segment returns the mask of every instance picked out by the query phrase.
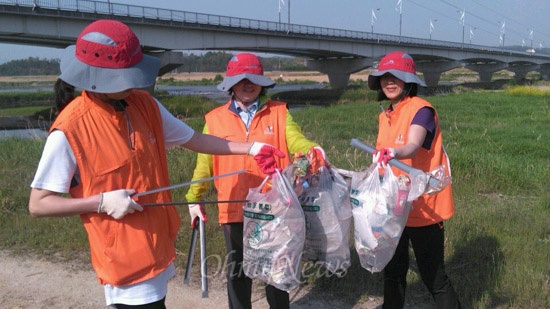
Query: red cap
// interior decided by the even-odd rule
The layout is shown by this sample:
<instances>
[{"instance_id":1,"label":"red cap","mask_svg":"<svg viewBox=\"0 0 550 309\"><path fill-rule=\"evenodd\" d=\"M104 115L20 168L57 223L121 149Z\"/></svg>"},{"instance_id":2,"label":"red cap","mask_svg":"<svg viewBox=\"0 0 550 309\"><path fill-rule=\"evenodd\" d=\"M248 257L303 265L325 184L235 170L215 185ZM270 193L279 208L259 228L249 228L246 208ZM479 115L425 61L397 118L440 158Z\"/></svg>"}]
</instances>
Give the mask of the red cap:
<instances>
[{"instance_id":1,"label":"red cap","mask_svg":"<svg viewBox=\"0 0 550 309\"><path fill-rule=\"evenodd\" d=\"M143 55L138 38L128 26L120 22L112 20L98 20L87 26L81 33L77 39L76 44L76 57L81 61L90 66L115 69L132 67L142 60Z\"/></svg>"},{"instance_id":2,"label":"red cap","mask_svg":"<svg viewBox=\"0 0 550 309\"><path fill-rule=\"evenodd\" d=\"M226 76L233 76L241 74L245 74L264 75L263 67L257 56L253 54L249 53L241 53L232 57L229 62L227 68L226 72Z\"/></svg>"},{"instance_id":3,"label":"red cap","mask_svg":"<svg viewBox=\"0 0 550 309\"><path fill-rule=\"evenodd\" d=\"M381 59L378 66L378 71L396 70L409 73L416 74L416 69L415 64L411 56L403 52L399 51L389 53Z\"/></svg>"}]
</instances>

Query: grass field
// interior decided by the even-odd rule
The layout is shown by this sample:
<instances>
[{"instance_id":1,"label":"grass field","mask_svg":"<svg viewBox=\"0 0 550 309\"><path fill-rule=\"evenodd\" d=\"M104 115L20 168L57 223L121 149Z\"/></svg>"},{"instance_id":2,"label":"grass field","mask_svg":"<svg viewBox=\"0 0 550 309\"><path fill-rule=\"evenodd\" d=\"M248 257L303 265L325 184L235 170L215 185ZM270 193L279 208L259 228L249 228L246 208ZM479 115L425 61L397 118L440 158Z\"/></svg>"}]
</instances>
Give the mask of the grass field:
<instances>
[{"instance_id":1,"label":"grass field","mask_svg":"<svg viewBox=\"0 0 550 309\"><path fill-rule=\"evenodd\" d=\"M514 87L503 91L463 91L459 94L447 93L427 98L436 108L440 116L445 145L450 157L453 171L453 189L457 211L455 216L446 222L446 250L447 270L465 308L550 308L550 95L547 91L528 87ZM11 139L0 141L0 247L16 252L33 252L45 256L87 259L87 240L78 217L37 219L29 216L27 206L29 187L43 147L43 141ZM302 127L305 134L322 145L333 165L347 170L359 170L371 163L364 153L349 146L351 138L358 138L372 145L376 139L378 104L372 101L374 94L364 89L351 89L344 92L327 107L305 107L292 112L294 118ZM314 291L339 298L351 304L370 296L380 296L382 292L381 273L371 274L360 267L357 256L352 248L352 266L344 277L311 277L306 284ZM169 150L170 182L180 183L191 179L195 156L192 152L180 148ZM169 100L170 109L199 131L202 127L202 101L190 102L190 98L182 97ZM209 254L225 256L223 236L217 224L215 207L208 209ZM406 301L412 305L430 303L430 299L412 262ZM180 208L183 225L176 245L178 249L177 267L184 267L189 243L188 214L186 208ZM172 190L175 202L184 200L185 189ZM216 265L208 268L214 270Z\"/></svg>"}]
</instances>

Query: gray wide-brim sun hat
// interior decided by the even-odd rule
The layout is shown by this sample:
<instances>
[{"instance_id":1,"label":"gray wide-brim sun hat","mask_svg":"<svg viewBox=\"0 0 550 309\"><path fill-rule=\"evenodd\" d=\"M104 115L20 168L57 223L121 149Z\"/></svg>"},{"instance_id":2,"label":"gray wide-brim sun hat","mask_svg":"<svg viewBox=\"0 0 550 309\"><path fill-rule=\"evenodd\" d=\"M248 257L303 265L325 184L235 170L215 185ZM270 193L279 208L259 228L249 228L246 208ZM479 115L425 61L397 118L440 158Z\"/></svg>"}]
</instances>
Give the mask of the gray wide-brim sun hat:
<instances>
[{"instance_id":1,"label":"gray wide-brim sun hat","mask_svg":"<svg viewBox=\"0 0 550 309\"><path fill-rule=\"evenodd\" d=\"M146 88L154 85L160 68L160 59L153 56L143 54L142 60L133 66L124 68L110 68L91 66L81 61L75 57L75 44L66 48L60 63L61 74L59 78L74 87L93 92L102 93L115 93L124 91L133 88Z\"/></svg>"},{"instance_id":2,"label":"gray wide-brim sun hat","mask_svg":"<svg viewBox=\"0 0 550 309\"><path fill-rule=\"evenodd\" d=\"M228 91L236 84L245 79L248 79L251 83L265 87L274 87L276 84L276 82L267 77L263 75L252 74L248 73L243 73L238 75L228 76L224 77L224 80L219 84L218 84L217 88L222 91Z\"/></svg>"},{"instance_id":3,"label":"gray wide-brim sun hat","mask_svg":"<svg viewBox=\"0 0 550 309\"><path fill-rule=\"evenodd\" d=\"M415 74L392 69L386 70L374 72L369 74L368 79L368 85L371 90L380 90L380 77L387 73L391 74L405 83L415 83L423 87L427 87L425 83Z\"/></svg>"}]
</instances>

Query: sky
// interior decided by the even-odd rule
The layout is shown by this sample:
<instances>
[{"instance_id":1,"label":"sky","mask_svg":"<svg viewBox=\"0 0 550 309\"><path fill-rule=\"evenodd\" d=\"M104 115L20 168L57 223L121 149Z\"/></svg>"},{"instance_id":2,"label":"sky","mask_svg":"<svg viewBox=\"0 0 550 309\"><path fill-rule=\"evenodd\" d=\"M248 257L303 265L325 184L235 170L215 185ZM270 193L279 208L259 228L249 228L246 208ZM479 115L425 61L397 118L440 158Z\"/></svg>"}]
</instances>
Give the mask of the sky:
<instances>
[{"instance_id":1,"label":"sky","mask_svg":"<svg viewBox=\"0 0 550 309\"><path fill-rule=\"evenodd\" d=\"M397 35L428 39L439 40L492 46L511 45L524 45L526 49L531 48L550 47L550 0L331 0L156 0L154 7L176 10L260 20L289 23L303 25ZM0 63L18 59L25 59L29 57L49 58L60 58L62 51L58 49L22 45L0 44ZM119 3L151 7L152 0L110 0L111 3Z\"/></svg>"}]
</instances>

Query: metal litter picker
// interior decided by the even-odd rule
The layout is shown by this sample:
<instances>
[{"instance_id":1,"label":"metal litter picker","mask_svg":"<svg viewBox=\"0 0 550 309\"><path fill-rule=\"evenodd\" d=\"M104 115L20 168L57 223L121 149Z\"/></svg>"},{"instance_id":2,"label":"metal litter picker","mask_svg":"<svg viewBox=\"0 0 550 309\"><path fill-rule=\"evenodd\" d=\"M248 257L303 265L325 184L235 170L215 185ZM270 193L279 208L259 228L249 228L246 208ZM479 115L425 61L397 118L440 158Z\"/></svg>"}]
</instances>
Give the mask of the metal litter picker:
<instances>
[{"instance_id":1,"label":"metal litter picker","mask_svg":"<svg viewBox=\"0 0 550 309\"><path fill-rule=\"evenodd\" d=\"M191 240L190 245L185 274L183 284L189 284L189 280L192 264L193 259L196 245L196 240L197 230L199 230L200 238L201 264L201 284L202 298L208 298L208 288L207 269L206 258L205 223L203 220L199 219L199 224L195 224L192 230Z\"/></svg>"},{"instance_id":2,"label":"metal litter picker","mask_svg":"<svg viewBox=\"0 0 550 309\"><path fill-rule=\"evenodd\" d=\"M203 220L199 220L198 226L200 237L201 263L201 281L202 297L204 298L208 297L207 265L206 262L206 246L205 227L205 223ZM137 197L173 189L191 185L197 183L208 181L228 176L244 173L247 171L245 170L240 170L234 172L183 183L168 186L134 194ZM195 224L192 232L189 252L185 276L184 279L184 284L189 284L189 277L196 244L197 225ZM144 204L143 206L153 207L156 206L165 206L186 205L191 204L188 202L172 202L168 203L156 203ZM233 202L235 201L199 201L193 203L212 203Z\"/></svg>"},{"instance_id":3,"label":"metal litter picker","mask_svg":"<svg viewBox=\"0 0 550 309\"><path fill-rule=\"evenodd\" d=\"M191 238L188 256L187 260L187 264L183 283L185 284L189 284L189 280L193 259L195 249L196 241L196 236L198 228L198 227L199 226L195 225L192 230Z\"/></svg>"},{"instance_id":4,"label":"metal litter picker","mask_svg":"<svg viewBox=\"0 0 550 309\"><path fill-rule=\"evenodd\" d=\"M447 176L438 175L437 171L433 171L429 173L420 170L412 167L396 159L392 159L388 161L389 165L397 168L409 174L409 176L415 176L419 179L426 184L426 188L425 192L432 193L441 191L442 189L446 187L450 180ZM366 152L372 155L377 149L369 145L363 143L357 139L353 138L350 143L350 145Z\"/></svg>"},{"instance_id":5,"label":"metal litter picker","mask_svg":"<svg viewBox=\"0 0 550 309\"><path fill-rule=\"evenodd\" d=\"M208 287L207 275L206 252L206 246L205 227L205 223L203 220L199 220L200 243L201 267L201 283L202 297L204 298L208 297Z\"/></svg>"},{"instance_id":6,"label":"metal litter picker","mask_svg":"<svg viewBox=\"0 0 550 309\"><path fill-rule=\"evenodd\" d=\"M241 170L233 172L210 177L196 180L168 186L150 190L147 191L134 194L133 196L137 197L151 194L174 189L191 185L197 183L199 183L217 179L220 178L238 174L246 173L246 170Z\"/></svg>"}]
</instances>

